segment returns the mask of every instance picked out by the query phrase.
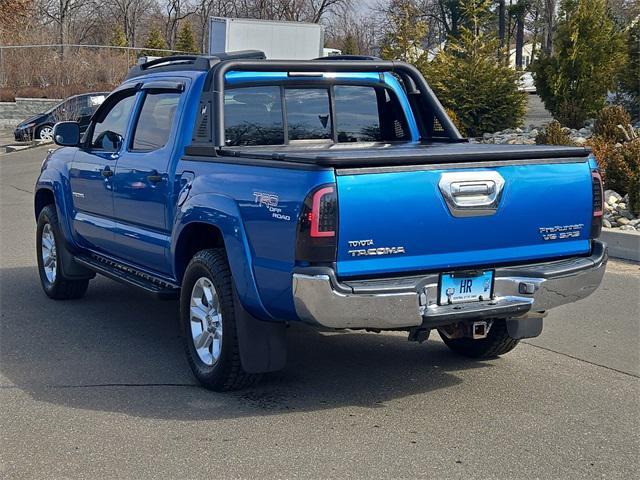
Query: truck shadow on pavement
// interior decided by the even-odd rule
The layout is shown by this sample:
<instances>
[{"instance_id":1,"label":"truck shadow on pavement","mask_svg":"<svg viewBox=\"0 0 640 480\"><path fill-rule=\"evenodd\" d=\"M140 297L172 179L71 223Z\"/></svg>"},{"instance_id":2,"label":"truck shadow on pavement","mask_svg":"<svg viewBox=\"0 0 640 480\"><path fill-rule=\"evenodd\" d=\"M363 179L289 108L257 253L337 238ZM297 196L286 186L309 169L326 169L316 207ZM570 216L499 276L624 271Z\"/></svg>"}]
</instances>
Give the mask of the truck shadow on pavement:
<instances>
[{"instance_id":1,"label":"truck shadow on pavement","mask_svg":"<svg viewBox=\"0 0 640 480\"><path fill-rule=\"evenodd\" d=\"M35 268L5 268L0 271L0 309L0 392L17 389L40 401L80 409L121 413L137 417L188 420L195 420L283 414L346 407L379 408L396 399L454 386L462 382L455 373L466 369L491 367L494 362L471 362L455 356L439 341L432 340L422 345L407 342L405 334L384 334L341 332L320 332L304 327L291 327L288 337L289 354L286 370L268 376L259 384L239 392L220 394L201 389L192 377L184 355L177 322L178 304L174 301L160 301L128 287L100 277L93 280L85 299L63 302L50 301L41 290Z\"/></svg>"}]
</instances>

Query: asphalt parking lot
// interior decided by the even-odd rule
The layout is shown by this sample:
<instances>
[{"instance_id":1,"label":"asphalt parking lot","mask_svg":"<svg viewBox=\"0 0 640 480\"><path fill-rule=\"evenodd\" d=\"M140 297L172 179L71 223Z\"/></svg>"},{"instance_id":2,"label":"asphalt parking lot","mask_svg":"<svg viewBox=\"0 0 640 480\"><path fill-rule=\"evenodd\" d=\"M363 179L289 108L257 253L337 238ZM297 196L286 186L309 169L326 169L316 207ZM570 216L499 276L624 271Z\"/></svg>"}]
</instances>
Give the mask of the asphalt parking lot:
<instances>
[{"instance_id":1,"label":"asphalt parking lot","mask_svg":"<svg viewBox=\"0 0 640 480\"><path fill-rule=\"evenodd\" d=\"M640 266L611 261L602 287L591 297L575 305L560 308L549 314L542 337L527 341L502 359L474 363L454 356L435 335L425 344L408 343L404 334L323 333L294 327L290 329L288 368L249 390L219 395L197 387L185 360L177 330L177 303L160 301L102 277L93 281L84 300L65 302L49 301L40 290L35 267L32 189L46 147L0 156L0 478L383 478L555 478L636 478L640 467Z\"/></svg>"}]
</instances>

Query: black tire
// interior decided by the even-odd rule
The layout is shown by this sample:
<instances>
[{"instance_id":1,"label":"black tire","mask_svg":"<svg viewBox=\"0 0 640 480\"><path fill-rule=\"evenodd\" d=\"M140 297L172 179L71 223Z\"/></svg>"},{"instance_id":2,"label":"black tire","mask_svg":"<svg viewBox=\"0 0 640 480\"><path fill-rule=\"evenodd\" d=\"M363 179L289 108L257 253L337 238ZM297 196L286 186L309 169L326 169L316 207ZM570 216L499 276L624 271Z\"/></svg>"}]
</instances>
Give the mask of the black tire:
<instances>
[{"instance_id":1,"label":"black tire","mask_svg":"<svg viewBox=\"0 0 640 480\"><path fill-rule=\"evenodd\" d=\"M88 287L89 279L72 279L65 276L61 267L61 261L56 261L54 271L55 273L53 278L49 278L45 270L43 255L43 230L48 226L53 236L55 243L56 254L64 248L64 238L60 230L56 209L54 205L47 205L42 210L38 218L36 238L38 271L42 287L47 296L53 299L58 300L78 299L84 296Z\"/></svg>"},{"instance_id":2,"label":"black tire","mask_svg":"<svg viewBox=\"0 0 640 480\"><path fill-rule=\"evenodd\" d=\"M235 312L233 298L233 281L224 248L201 250L192 258L186 269L182 284L180 299L180 317L181 329L185 344L185 350L189 364L196 378L206 388L217 392L236 390L249 386L259 378L260 374L249 374L245 372L241 364L239 344L237 333ZM197 281L203 277L207 278L213 285L218 298L219 306L219 312L222 317L222 331L221 350L219 358L211 366L204 362L196 350L191 329L191 296Z\"/></svg>"},{"instance_id":3,"label":"black tire","mask_svg":"<svg viewBox=\"0 0 640 480\"><path fill-rule=\"evenodd\" d=\"M466 337L454 339L448 339L443 333L439 331L440 336L446 345L453 351L459 354L470 358L483 359L494 358L506 354L515 348L518 344L519 340L511 338L508 334L506 326L506 320L494 320L486 338L476 340Z\"/></svg>"}]
</instances>

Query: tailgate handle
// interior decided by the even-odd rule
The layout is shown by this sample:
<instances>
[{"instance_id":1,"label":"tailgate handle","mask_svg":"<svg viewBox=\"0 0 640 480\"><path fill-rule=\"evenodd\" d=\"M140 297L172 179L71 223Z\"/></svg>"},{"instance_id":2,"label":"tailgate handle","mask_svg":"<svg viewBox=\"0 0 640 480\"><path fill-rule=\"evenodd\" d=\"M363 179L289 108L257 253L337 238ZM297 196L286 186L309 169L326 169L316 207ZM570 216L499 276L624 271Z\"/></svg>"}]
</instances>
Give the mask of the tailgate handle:
<instances>
[{"instance_id":1,"label":"tailgate handle","mask_svg":"<svg viewBox=\"0 0 640 480\"><path fill-rule=\"evenodd\" d=\"M504 178L496 171L484 171L446 172L442 174L438 185L450 212L455 217L487 216L495 214L499 205L504 185Z\"/></svg>"},{"instance_id":2,"label":"tailgate handle","mask_svg":"<svg viewBox=\"0 0 640 480\"><path fill-rule=\"evenodd\" d=\"M494 192L495 192L495 182L488 180L489 181L477 182L459 182L452 184L451 189L453 197L468 196L477 196L481 195L488 196Z\"/></svg>"}]
</instances>

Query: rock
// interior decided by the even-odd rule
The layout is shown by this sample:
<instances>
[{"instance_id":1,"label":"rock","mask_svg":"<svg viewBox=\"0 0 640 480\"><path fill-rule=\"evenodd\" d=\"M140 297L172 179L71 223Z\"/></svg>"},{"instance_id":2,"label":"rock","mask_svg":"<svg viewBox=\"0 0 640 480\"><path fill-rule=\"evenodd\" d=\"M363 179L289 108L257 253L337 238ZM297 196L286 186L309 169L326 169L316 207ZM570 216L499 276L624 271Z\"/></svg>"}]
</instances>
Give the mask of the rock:
<instances>
[{"instance_id":1,"label":"rock","mask_svg":"<svg viewBox=\"0 0 640 480\"><path fill-rule=\"evenodd\" d=\"M585 128L581 128L583 129L578 130L578 134L582 136L590 136L592 132L591 133L591 129Z\"/></svg>"},{"instance_id":2,"label":"rock","mask_svg":"<svg viewBox=\"0 0 640 480\"><path fill-rule=\"evenodd\" d=\"M636 227L640 225L640 219L630 220L630 225L634 225L632 226Z\"/></svg>"},{"instance_id":3,"label":"rock","mask_svg":"<svg viewBox=\"0 0 640 480\"><path fill-rule=\"evenodd\" d=\"M571 133L572 129L571 129L567 127L562 127L561 130L566 133Z\"/></svg>"},{"instance_id":4,"label":"rock","mask_svg":"<svg viewBox=\"0 0 640 480\"><path fill-rule=\"evenodd\" d=\"M615 208L615 206L618 202L620 200L619 196L617 197L613 195L611 195L607 197L606 203L607 203L614 208Z\"/></svg>"},{"instance_id":5,"label":"rock","mask_svg":"<svg viewBox=\"0 0 640 480\"><path fill-rule=\"evenodd\" d=\"M539 132L536 128L530 130L528 135L531 137L536 138L539 133Z\"/></svg>"},{"instance_id":6,"label":"rock","mask_svg":"<svg viewBox=\"0 0 640 480\"><path fill-rule=\"evenodd\" d=\"M484 133L482 138L485 140L488 140L494 137L494 134L488 133Z\"/></svg>"},{"instance_id":7,"label":"rock","mask_svg":"<svg viewBox=\"0 0 640 480\"><path fill-rule=\"evenodd\" d=\"M575 143L580 146L581 145L585 144L587 140L584 137L580 136L572 139L574 143Z\"/></svg>"},{"instance_id":8,"label":"rock","mask_svg":"<svg viewBox=\"0 0 640 480\"><path fill-rule=\"evenodd\" d=\"M634 231L636 230L635 227L634 227L630 225L624 225L620 227L620 230L630 231Z\"/></svg>"},{"instance_id":9,"label":"rock","mask_svg":"<svg viewBox=\"0 0 640 480\"><path fill-rule=\"evenodd\" d=\"M515 134L516 133L520 134L524 132L523 131L521 128L516 128L515 130Z\"/></svg>"},{"instance_id":10,"label":"rock","mask_svg":"<svg viewBox=\"0 0 640 480\"><path fill-rule=\"evenodd\" d=\"M605 218L604 220L603 218L603 227L607 228L611 228L612 226L611 222Z\"/></svg>"},{"instance_id":11,"label":"rock","mask_svg":"<svg viewBox=\"0 0 640 480\"><path fill-rule=\"evenodd\" d=\"M630 220L624 217L621 217L617 220L618 224L625 226L623 225L628 225L630 222Z\"/></svg>"},{"instance_id":12,"label":"rock","mask_svg":"<svg viewBox=\"0 0 640 480\"><path fill-rule=\"evenodd\" d=\"M619 215L621 215L621 219L624 218L630 221L635 219L635 217L629 210L623 209L619 209L621 210L618 210Z\"/></svg>"},{"instance_id":13,"label":"rock","mask_svg":"<svg viewBox=\"0 0 640 480\"><path fill-rule=\"evenodd\" d=\"M616 199L618 201L622 199L622 196L613 190L607 189L604 193L607 198L611 196L614 196Z\"/></svg>"},{"instance_id":14,"label":"rock","mask_svg":"<svg viewBox=\"0 0 640 480\"><path fill-rule=\"evenodd\" d=\"M627 207L626 203L623 201L616 203L616 209L619 210L625 210Z\"/></svg>"}]
</instances>

